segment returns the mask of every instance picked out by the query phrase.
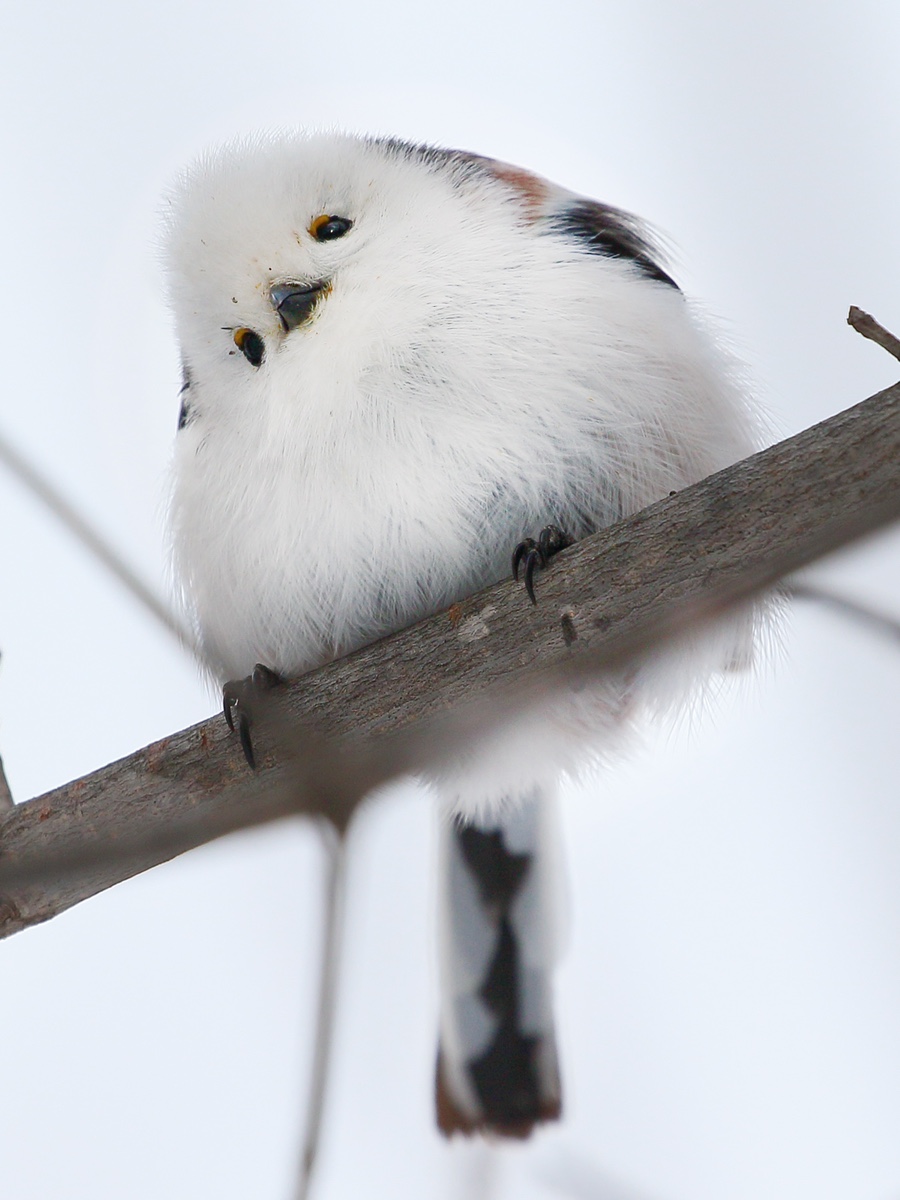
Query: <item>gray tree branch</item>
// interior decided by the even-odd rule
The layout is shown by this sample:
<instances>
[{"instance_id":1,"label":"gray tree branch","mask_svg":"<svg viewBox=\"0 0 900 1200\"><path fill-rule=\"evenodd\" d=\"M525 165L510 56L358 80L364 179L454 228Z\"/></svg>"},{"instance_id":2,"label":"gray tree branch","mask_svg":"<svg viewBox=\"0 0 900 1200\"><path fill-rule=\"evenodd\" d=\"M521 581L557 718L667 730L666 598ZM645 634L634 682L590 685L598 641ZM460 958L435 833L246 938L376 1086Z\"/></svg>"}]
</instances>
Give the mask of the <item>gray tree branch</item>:
<instances>
[{"instance_id":1,"label":"gray tree branch","mask_svg":"<svg viewBox=\"0 0 900 1200\"><path fill-rule=\"evenodd\" d=\"M135 599L187 649L199 659L200 655L193 633L178 619L160 596L146 583L113 546L75 507L58 488L0 434L0 461L25 490L44 505L85 550L104 566Z\"/></svg>"},{"instance_id":2,"label":"gray tree branch","mask_svg":"<svg viewBox=\"0 0 900 1200\"><path fill-rule=\"evenodd\" d=\"M2 758L0 758L0 812L7 810L11 810L14 806L14 802L10 788L8 783L3 765Z\"/></svg>"},{"instance_id":3,"label":"gray tree branch","mask_svg":"<svg viewBox=\"0 0 900 1200\"><path fill-rule=\"evenodd\" d=\"M536 696L624 664L658 644L776 584L784 575L900 517L900 384L575 545L538 578L538 606L532 609L521 588L508 581L494 586L419 624L320 668L252 703L259 771L250 773L220 716L194 726L0 816L0 934L8 934L50 917L111 885L224 833L295 813L324 815L343 828L366 793L383 781L421 766L497 712L533 702Z\"/></svg>"},{"instance_id":4,"label":"gray tree branch","mask_svg":"<svg viewBox=\"0 0 900 1200\"><path fill-rule=\"evenodd\" d=\"M895 358L900 360L900 340L878 322L869 314L855 306L850 306L847 323L863 336L879 345Z\"/></svg>"},{"instance_id":5,"label":"gray tree branch","mask_svg":"<svg viewBox=\"0 0 900 1200\"><path fill-rule=\"evenodd\" d=\"M336 1011L339 992L339 974L344 948L344 929L347 894L347 874L349 855L346 833L329 826L323 832L323 848L325 852L321 956L318 974L318 986L313 1053L295 1200L308 1200L318 1157L326 1097L329 1083Z\"/></svg>"},{"instance_id":6,"label":"gray tree branch","mask_svg":"<svg viewBox=\"0 0 900 1200\"><path fill-rule=\"evenodd\" d=\"M842 595L808 582L793 581L790 586L783 589L785 595L792 600L799 599L813 602L850 620L900 647L900 620L849 597Z\"/></svg>"}]
</instances>

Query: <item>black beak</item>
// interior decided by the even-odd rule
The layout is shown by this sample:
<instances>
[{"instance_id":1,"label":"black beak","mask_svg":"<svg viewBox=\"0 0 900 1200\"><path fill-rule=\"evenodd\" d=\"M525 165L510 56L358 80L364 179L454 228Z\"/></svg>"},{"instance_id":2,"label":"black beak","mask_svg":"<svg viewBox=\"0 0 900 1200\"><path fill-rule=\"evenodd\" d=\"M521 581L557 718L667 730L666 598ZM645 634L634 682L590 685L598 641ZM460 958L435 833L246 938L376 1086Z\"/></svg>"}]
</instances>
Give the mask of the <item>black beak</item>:
<instances>
[{"instance_id":1,"label":"black beak","mask_svg":"<svg viewBox=\"0 0 900 1200\"><path fill-rule=\"evenodd\" d=\"M328 288L328 281L323 281L310 285L304 285L289 281L273 285L269 290L270 300L278 315L285 333L289 332L308 319L318 299Z\"/></svg>"}]
</instances>

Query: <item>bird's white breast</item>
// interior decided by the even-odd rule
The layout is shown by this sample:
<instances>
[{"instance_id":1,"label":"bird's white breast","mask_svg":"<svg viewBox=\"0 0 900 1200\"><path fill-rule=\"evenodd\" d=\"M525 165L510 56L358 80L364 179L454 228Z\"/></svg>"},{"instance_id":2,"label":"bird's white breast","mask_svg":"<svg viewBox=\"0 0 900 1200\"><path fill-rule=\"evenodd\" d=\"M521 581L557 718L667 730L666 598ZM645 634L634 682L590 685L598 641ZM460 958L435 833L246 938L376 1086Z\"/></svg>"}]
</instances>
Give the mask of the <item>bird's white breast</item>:
<instances>
[{"instance_id":1,"label":"bird's white breast","mask_svg":"<svg viewBox=\"0 0 900 1200\"><path fill-rule=\"evenodd\" d=\"M302 182L279 192L271 173L289 169L277 155L221 164L188 195L173 241L177 265L173 294L190 381L191 419L178 437L172 510L175 562L213 670L222 679L247 674L258 660L283 673L294 674L449 604L506 573L515 542L553 521L581 535L749 453L753 443L742 401L725 360L676 290L643 277L631 264L530 232L497 187L460 189L458 181L342 143L333 165L341 204L358 204L357 240L307 272L330 270L334 282L311 324L282 337L262 302L263 289L274 276L292 272L302 232ZM257 371L235 353L224 325L241 322L266 333L267 357ZM309 175L328 177L318 158Z\"/></svg>"}]
</instances>

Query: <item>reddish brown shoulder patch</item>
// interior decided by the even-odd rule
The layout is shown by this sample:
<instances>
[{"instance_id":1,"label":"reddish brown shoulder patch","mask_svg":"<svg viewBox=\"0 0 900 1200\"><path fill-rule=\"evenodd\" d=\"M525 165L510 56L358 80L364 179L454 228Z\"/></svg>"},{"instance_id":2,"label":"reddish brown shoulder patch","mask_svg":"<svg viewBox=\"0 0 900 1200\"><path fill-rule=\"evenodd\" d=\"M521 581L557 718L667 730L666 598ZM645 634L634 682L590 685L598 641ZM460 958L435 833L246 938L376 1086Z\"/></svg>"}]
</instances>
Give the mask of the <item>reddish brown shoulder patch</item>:
<instances>
[{"instance_id":1,"label":"reddish brown shoulder patch","mask_svg":"<svg viewBox=\"0 0 900 1200\"><path fill-rule=\"evenodd\" d=\"M536 220L543 215L550 193L548 186L542 179L522 169L504 164L491 164L491 170L497 177L517 190L521 195L529 220Z\"/></svg>"}]
</instances>

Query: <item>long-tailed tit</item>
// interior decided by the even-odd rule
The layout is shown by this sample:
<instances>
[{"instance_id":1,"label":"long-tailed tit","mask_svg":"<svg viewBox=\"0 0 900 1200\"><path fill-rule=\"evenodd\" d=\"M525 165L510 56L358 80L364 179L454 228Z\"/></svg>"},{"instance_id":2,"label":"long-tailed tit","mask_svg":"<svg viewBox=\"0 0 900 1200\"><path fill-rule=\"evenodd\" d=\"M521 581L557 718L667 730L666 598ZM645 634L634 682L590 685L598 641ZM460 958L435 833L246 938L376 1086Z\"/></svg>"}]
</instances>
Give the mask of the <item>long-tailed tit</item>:
<instances>
[{"instance_id":1,"label":"long-tailed tit","mask_svg":"<svg viewBox=\"0 0 900 1200\"><path fill-rule=\"evenodd\" d=\"M755 448L754 426L732 365L666 271L653 239L636 218L491 159L396 141L330 134L241 142L199 160L172 195L168 241L169 278L185 370L172 515L176 567L211 668L222 682L249 674L257 662L291 677L436 611L508 574L514 548L527 578L553 550L740 459ZM431 781L443 800L442 999L436 1106L443 1131L490 1130L520 1137L561 1110L551 1006L552 950L548 837L556 778L588 752L611 741L639 703L658 699L653 672L610 680L499 726L436 767ZM695 680L711 665L688 654L678 670Z\"/></svg>"}]
</instances>

